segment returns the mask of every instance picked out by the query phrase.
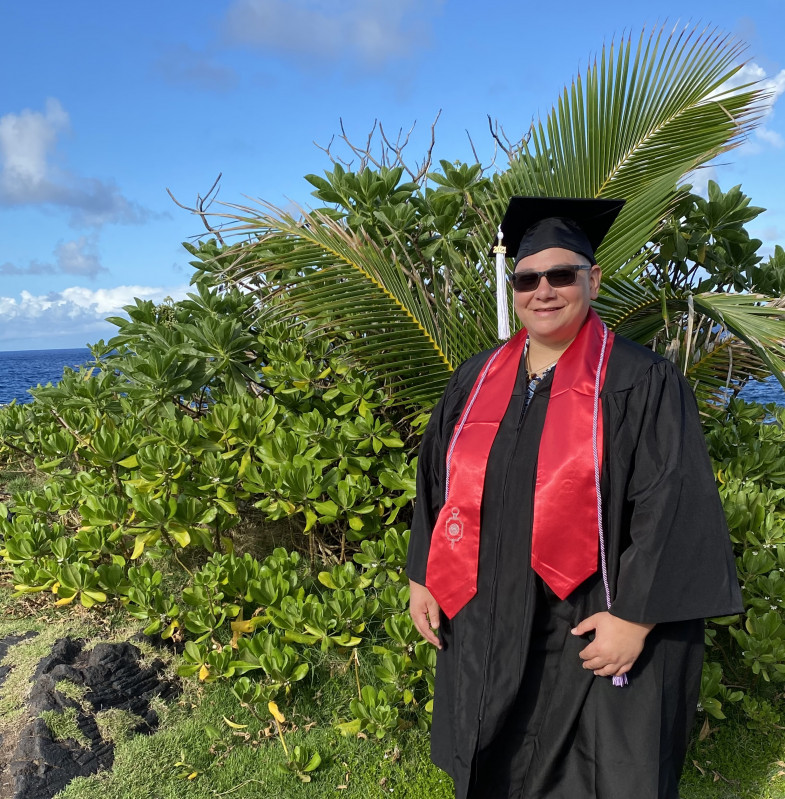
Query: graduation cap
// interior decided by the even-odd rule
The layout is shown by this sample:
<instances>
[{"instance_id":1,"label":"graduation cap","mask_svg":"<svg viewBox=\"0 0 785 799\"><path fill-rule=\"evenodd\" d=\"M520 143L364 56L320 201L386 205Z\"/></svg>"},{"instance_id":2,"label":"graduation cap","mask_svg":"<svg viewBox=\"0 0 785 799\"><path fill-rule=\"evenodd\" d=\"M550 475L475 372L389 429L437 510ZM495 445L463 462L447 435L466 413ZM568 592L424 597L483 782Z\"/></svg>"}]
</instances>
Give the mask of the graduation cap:
<instances>
[{"instance_id":1,"label":"graduation cap","mask_svg":"<svg viewBox=\"0 0 785 799\"><path fill-rule=\"evenodd\" d=\"M515 262L528 255L553 247L558 247L581 253L594 263L594 252L607 234L624 204L624 200L585 198L528 197L513 196L510 201L500 228L503 237L501 242L506 249L506 255L515 257Z\"/></svg>"},{"instance_id":2,"label":"graduation cap","mask_svg":"<svg viewBox=\"0 0 785 799\"><path fill-rule=\"evenodd\" d=\"M522 258L549 248L562 248L584 255L591 263L595 263L594 252L607 234L626 201L620 200L589 198L569 198L512 196L500 226L496 245L491 252L496 258L498 335L500 339L509 338L510 333L505 283L506 272L505 255L514 256L515 264Z\"/></svg>"}]
</instances>

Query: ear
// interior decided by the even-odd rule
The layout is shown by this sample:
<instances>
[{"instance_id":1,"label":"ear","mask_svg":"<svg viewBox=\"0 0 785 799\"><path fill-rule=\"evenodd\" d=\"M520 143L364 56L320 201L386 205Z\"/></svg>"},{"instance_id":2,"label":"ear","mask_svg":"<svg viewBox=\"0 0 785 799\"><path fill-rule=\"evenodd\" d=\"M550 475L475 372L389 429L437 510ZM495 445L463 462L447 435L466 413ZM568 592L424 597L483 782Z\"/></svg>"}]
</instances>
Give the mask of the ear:
<instances>
[{"instance_id":1,"label":"ear","mask_svg":"<svg viewBox=\"0 0 785 799\"><path fill-rule=\"evenodd\" d=\"M594 264L589 272L590 296L591 300L596 300L598 297L602 274L601 268L596 264Z\"/></svg>"}]
</instances>

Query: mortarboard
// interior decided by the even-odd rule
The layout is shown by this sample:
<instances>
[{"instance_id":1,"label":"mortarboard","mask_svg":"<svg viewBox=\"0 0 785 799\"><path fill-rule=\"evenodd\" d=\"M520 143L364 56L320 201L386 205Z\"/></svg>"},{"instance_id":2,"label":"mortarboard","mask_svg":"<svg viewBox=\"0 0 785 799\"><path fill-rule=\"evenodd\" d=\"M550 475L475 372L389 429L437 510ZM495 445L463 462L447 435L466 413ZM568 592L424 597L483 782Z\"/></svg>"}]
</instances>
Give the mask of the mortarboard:
<instances>
[{"instance_id":1,"label":"mortarboard","mask_svg":"<svg viewBox=\"0 0 785 799\"><path fill-rule=\"evenodd\" d=\"M624 200L588 198L568 198L512 196L500 227L508 256L515 256L516 263L520 258L551 247L562 247L585 255L591 259L624 205Z\"/></svg>"}]
</instances>

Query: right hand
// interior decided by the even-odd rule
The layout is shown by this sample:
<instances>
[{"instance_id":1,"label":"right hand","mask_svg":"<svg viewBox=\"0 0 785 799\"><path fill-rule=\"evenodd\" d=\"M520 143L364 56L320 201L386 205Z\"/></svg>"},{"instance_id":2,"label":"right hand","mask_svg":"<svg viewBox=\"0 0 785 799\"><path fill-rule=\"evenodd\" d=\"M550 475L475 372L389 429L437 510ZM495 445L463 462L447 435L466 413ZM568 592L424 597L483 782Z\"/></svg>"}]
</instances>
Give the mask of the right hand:
<instances>
[{"instance_id":1,"label":"right hand","mask_svg":"<svg viewBox=\"0 0 785 799\"><path fill-rule=\"evenodd\" d=\"M439 628L440 610L438 603L426 587L410 580L410 597L409 610L415 626L426 641L441 649L442 645L435 631Z\"/></svg>"}]
</instances>

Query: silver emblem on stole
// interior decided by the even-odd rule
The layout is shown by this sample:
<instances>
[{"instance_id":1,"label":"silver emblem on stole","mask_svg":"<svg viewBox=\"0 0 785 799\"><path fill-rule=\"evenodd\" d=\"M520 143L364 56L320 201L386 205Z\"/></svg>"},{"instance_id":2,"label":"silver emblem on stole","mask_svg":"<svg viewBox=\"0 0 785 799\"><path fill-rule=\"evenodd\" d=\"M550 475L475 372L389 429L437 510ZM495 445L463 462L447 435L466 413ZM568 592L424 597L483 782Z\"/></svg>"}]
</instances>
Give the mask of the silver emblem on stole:
<instances>
[{"instance_id":1,"label":"silver emblem on stole","mask_svg":"<svg viewBox=\"0 0 785 799\"><path fill-rule=\"evenodd\" d=\"M445 531L446 537L450 544L451 548L463 538L463 521L459 518L460 512L459 508L451 508L451 517L446 520L445 527Z\"/></svg>"}]
</instances>

